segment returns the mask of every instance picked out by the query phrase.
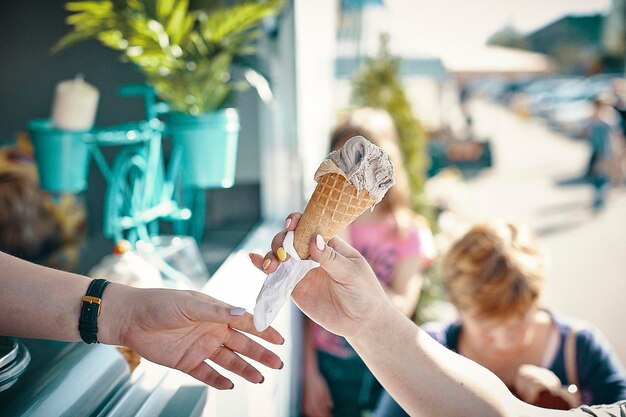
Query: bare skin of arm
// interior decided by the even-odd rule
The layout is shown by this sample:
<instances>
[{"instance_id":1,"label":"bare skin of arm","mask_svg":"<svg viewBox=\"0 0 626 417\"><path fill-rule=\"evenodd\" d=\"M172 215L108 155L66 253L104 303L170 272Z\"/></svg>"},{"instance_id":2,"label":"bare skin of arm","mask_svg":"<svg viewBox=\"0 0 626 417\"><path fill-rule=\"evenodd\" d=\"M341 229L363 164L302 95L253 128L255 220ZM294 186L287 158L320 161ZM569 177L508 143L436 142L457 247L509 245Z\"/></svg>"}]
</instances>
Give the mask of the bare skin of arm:
<instances>
[{"instance_id":1,"label":"bare skin of arm","mask_svg":"<svg viewBox=\"0 0 626 417\"><path fill-rule=\"evenodd\" d=\"M254 328L250 314L199 292L158 289L140 289L113 283L104 290L98 324L98 338L102 343L127 346L146 359L184 372L217 389L232 389L234 384L204 361L208 359L254 383L261 383L264 379L259 371L241 358L240 354L274 369L282 368L282 362L278 356L244 334L253 334L275 344L283 343L283 337L271 328L259 333ZM0 334L21 337L74 341L80 340L78 325L82 300L91 279L86 277L33 264L0 252Z\"/></svg>"},{"instance_id":2,"label":"bare skin of arm","mask_svg":"<svg viewBox=\"0 0 626 417\"><path fill-rule=\"evenodd\" d=\"M332 416L332 412L333 404L330 392L326 381L320 372L317 357L312 337L312 323L308 318L304 318L304 359L302 397L302 412L305 417L328 417Z\"/></svg>"},{"instance_id":3,"label":"bare skin of arm","mask_svg":"<svg viewBox=\"0 0 626 417\"><path fill-rule=\"evenodd\" d=\"M420 262L418 258L411 257L399 262L394 269L393 277L391 285L385 288L385 292L391 301L405 316L409 316L413 314L417 305L423 282L422 275L418 272Z\"/></svg>"}]
</instances>

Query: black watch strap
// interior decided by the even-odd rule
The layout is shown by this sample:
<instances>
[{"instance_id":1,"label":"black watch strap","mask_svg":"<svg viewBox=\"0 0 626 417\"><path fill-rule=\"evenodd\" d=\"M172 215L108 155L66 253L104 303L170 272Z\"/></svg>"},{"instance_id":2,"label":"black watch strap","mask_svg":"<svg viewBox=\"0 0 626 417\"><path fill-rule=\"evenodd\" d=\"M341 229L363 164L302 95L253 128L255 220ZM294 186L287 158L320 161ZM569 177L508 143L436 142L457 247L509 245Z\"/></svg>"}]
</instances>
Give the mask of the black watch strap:
<instances>
[{"instance_id":1,"label":"black watch strap","mask_svg":"<svg viewBox=\"0 0 626 417\"><path fill-rule=\"evenodd\" d=\"M81 315L80 316L78 329L81 337L84 342L88 344L94 343L98 343L97 332L98 334L97 320L100 313L101 302L103 293L106 287L110 282L104 279L93 279L90 284L85 295L82 299Z\"/></svg>"}]
</instances>

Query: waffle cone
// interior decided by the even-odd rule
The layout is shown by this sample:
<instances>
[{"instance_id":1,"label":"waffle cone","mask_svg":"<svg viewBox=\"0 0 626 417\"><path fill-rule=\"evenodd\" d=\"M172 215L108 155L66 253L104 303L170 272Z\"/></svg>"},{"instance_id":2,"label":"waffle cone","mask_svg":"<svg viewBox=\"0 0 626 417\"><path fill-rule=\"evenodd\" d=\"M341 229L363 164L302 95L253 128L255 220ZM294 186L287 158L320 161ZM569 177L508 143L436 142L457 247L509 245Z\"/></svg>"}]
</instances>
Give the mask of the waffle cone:
<instances>
[{"instance_id":1,"label":"waffle cone","mask_svg":"<svg viewBox=\"0 0 626 417\"><path fill-rule=\"evenodd\" d=\"M308 259L310 255L308 247L311 239L314 235L319 234L327 241L343 230L366 210L376 204L377 200L365 190L358 191L345 177L335 173L328 173L321 177L306 207L295 231L294 246L301 259Z\"/></svg>"}]
</instances>

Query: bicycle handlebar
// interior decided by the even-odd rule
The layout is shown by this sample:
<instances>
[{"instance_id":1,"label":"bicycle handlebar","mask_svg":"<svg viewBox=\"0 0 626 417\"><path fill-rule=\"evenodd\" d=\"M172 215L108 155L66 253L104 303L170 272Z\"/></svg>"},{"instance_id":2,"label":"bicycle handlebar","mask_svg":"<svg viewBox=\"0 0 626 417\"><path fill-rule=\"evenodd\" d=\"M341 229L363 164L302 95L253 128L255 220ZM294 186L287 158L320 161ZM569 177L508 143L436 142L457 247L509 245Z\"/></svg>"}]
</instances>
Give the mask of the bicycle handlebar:
<instances>
[{"instance_id":1,"label":"bicycle handlebar","mask_svg":"<svg viewBox=\"0 0 626 417\"><path fill-rule=\"evenodd\" d=\"M124 85L118 88L118 94L123 97L139 97L143 98L145 111L147 119L150 120L157 118L159 114L163 114L169 111L169 106L163 102L157 102L156 92L153 87L143 84L131 84L127 85Z\"/></svg>"}]
</instances>

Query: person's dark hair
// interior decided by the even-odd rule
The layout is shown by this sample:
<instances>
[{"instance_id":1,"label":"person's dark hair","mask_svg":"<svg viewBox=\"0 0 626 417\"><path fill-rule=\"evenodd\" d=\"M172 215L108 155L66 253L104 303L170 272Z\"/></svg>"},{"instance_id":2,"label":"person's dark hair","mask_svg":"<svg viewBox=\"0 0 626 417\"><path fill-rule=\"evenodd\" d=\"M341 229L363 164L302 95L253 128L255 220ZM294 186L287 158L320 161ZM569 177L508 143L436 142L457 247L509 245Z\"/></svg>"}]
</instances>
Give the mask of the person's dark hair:
<instances>
[{"instance_id":1,"label":"person's dark hair","mask_svg":"<svg viewBox=\"0 0 626 417\"><path fill-rule=\"evenodd\" d=\"M59 247L60 233L59 226L48 205L46 196L36 183L24 174L10 171L0 172L0 251L13 255L32 262L44 263L48 256Z\"/></svg>"}]
</instances>

